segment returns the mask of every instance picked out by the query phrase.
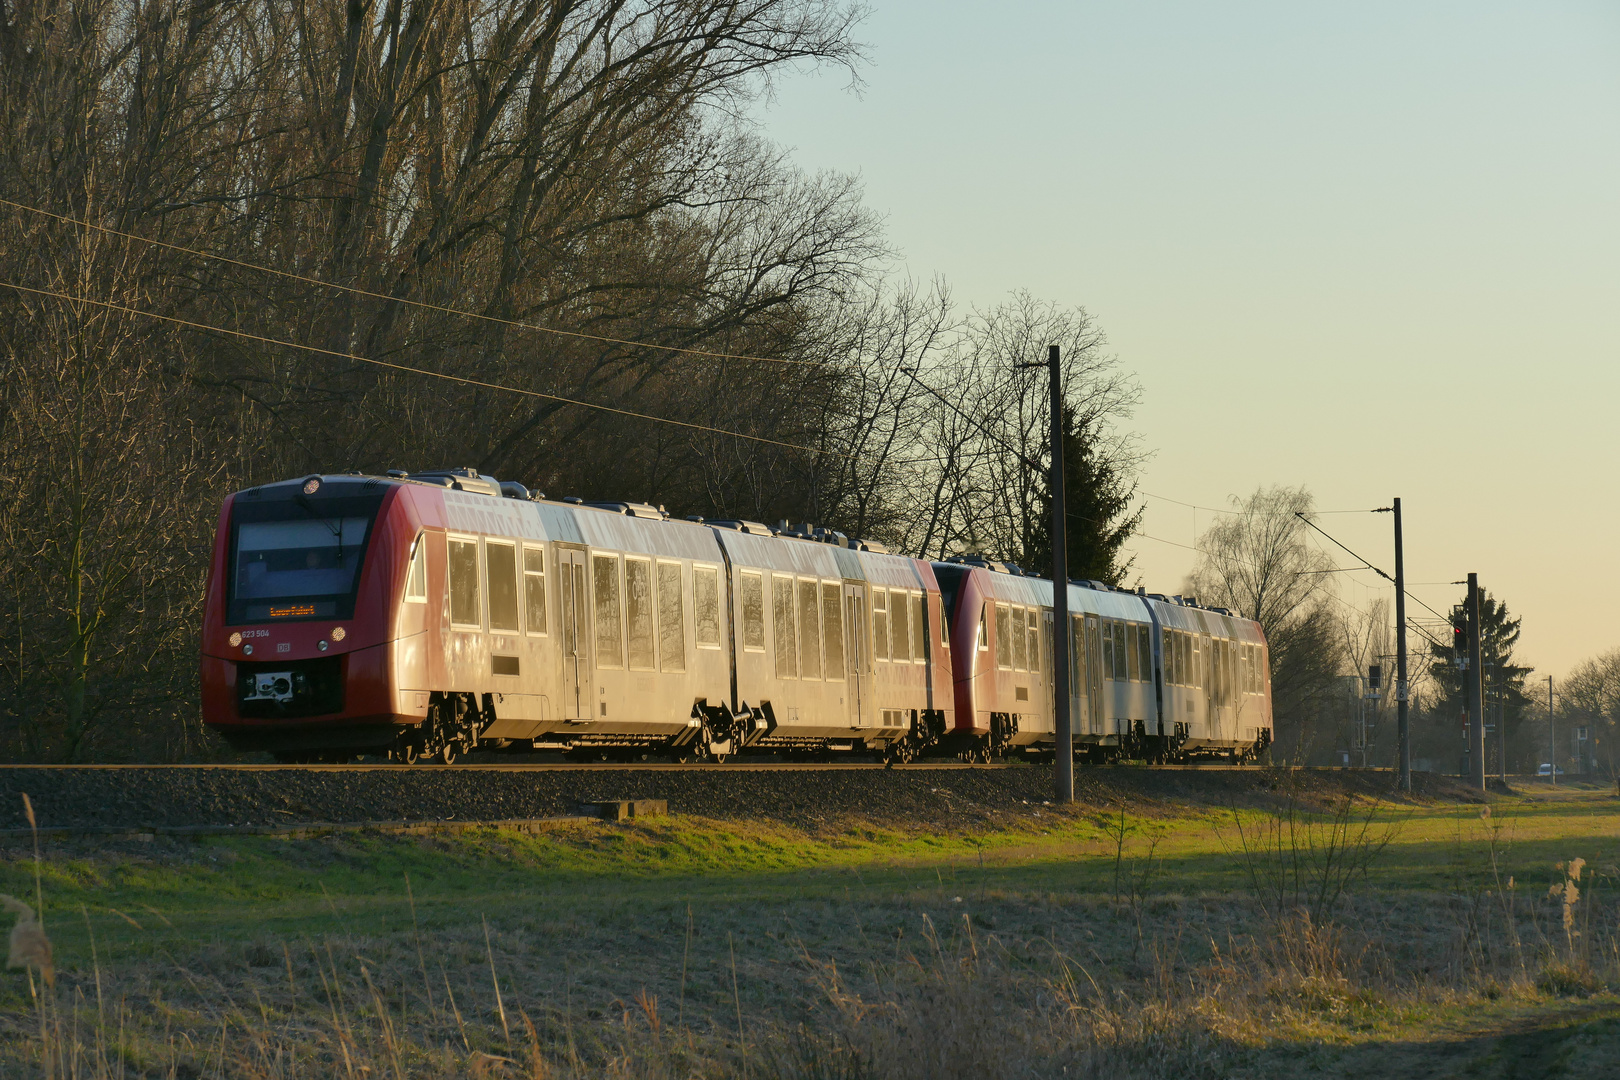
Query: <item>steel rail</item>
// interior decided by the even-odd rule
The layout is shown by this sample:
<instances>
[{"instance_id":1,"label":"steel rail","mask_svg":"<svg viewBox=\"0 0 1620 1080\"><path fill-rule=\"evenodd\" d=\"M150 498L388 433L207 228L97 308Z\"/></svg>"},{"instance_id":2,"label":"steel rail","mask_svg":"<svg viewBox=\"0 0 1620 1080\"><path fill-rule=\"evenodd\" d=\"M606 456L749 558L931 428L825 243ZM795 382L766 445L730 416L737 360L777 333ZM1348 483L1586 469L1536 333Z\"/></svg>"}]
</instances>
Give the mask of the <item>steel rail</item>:
<instances>
[{"instance_id":1,"label":"steel rail","mask_svg":"<svg viewBox=\"0 0 1620 1080\"><path fill-rule=\"evenodd\" d=\"M808 772L886 770L898 772L1018 770L1049 767L1050 763L983 763L931 762L888 765L883 763L666 763L662 762L520 763L472 763L447 765L383 763L333 764L228 763L216 764L0 764L0 775L15 771L87 771L147 770L158 771L211 770L223 772L288 771L331 772L419 772L444 774L459 771L516 772L664 771L723 772ZM1211 761L1207 763L1083 765L1080 773L1170 771L1246 772L1251 771L1346 773L1391 773L1390 767L1235 765Z\"/></svg>"}]
</instances>

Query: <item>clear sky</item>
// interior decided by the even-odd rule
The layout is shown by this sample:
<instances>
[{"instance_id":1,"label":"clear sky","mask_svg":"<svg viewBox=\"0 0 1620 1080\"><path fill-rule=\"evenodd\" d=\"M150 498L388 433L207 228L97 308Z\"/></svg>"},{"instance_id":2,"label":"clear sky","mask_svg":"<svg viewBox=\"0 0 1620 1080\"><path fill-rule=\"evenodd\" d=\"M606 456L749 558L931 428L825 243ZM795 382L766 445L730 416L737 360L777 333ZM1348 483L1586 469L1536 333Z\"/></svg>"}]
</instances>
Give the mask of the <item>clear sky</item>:
<instances>
[{"instance_id":1,"label":"clear sky","mask_svg":"<svg viewBox=\"0 0 1620 1080\"><path fill-rule=\"evenodd\" d=\"M1133 423L1154 455L1142 475L1146 533L1188 546L1212 515L1167 500L1218 508L1263 484L1308 484L1322 510L1367 509L1403 497L1409 580L1416 594L1443 612L1462 591L1447 584L1472 570L1524 620L1521 655L1545 676L1620 644L1620 475L1620 2L1545 0L1536 3L978 2L879 0L858 34L871 51L858 94L837 73L784 79L761 124L804 168L857 172L912 277L944 276L963 305L991 307L1016 288L1091 310L1146 394ZM1320 522L1376 565L1393 570L1389 515L1331 514ZM1176 591L1194 552L1142 538L1133 545L1144 584ZM1343 577L1343 599L1364 608L1381 582L1368 572Z\"/></svg>"}]
</instances>

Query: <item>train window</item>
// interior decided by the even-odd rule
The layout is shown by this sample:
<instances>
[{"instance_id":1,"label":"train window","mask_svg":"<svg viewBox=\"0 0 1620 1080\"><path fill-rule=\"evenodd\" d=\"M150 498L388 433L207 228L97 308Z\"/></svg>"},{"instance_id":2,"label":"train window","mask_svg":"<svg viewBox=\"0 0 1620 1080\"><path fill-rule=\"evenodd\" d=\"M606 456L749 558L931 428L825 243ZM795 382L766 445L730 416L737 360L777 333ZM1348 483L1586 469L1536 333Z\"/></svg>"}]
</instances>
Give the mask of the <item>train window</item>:
<instances>
[{"instance_id":1,"label":"train window","mask_svg":"<svg viewBox=\"0 0 1620 1080\"><path fill-rule=\"evenodd\" d=\"M1152 637L1150 625L1140 625L1137 644L1138 650L1138 667L1141 673L1141 679L1146 682L1152 682Z\"/></svg>"},{"instance_id":2,"label":"train window","mask_svg":"<svg viewBox=\"0 0 1620 1080\"><path fill-rule=\"evenodd\" d=\"M655 670L654 635L654 604L651 560L626 557L625 562L625 583L628 667L633 670Z\"/></svg>"},{"instance_id":3,"label":"train window","mask_svg":"<svg viewBox=\"0 0 1620 1080\"><path fill-rule=\"evenodd\" d=\"M988 636L986 622L987 604L981 603L981 609L978 621L976 637L977 649L982 652L988 651Z\"/></svg>"},{"instance_id":4,"label":"train window","mask_svg":"<svg viewBox=\"0 0 1620 1080\"><path fill-rule=\"evenodd\" d=\"M1013 669L1022 671L1028 668L1027 643L1027 610L1021 607L1013 606L1011 610L1010 634L1012 639Z\"/></svg>"},{"instance_id":5,"label":"train window","mask_svg":"<svg viewBox=\"0 0 1620 1080\"><path fill-rule=\"evenodd\" d=\"M838 583L824 583L820 586L821 596L823 633L825 644L825 676L828 680L839 681L844 680L845 662L842 604L842 585Z\"/></svg>"},{"instance_id":6,"label":"train window","mask_svg":"<svg viewBox=\"0 0 1620 1080\"><path fill-rule=\"evenodd\" d=\"M890 594L890 616L892 647L892 657L895 662L905 663L911 660L911 636L908 597L905 592L896 591Z\"/></svg>"},{"instance_id":7,"label":"train window","mask_svg":"<svg viewBox=\"0 0 1620 1080\"><path fill-rule=\"evenodd\" d=\"M517 633L520 629L518 604L515 544L486 540L485 547L487 576L486 583L486 596L490 630L498 632Z\"/></svg>"},{"instance_id":8,"label":"train window","mask_svg":"<svg viewBox=\"0 0 1620 1080\"><path fill-rule=\"evenodd\" d=\"M1112 630L1112 620L1101 620L1102 667L1105 677L1111 679L1116 678L1114 662L1114 640Z\"/></svg>"},{"instance_id":9,"label":"train window","mask_svg":"<svg viewBox=\"0 0 1620 1080\"><path fill-rule=\"evenodd\" d=\"M1191 640L1189 635L1184 632L1177 632L1177 682L1183 686L1191 686L1193 681L1191 673Z\"/></svg>"},{"instance_id":10,"label":"train window","mask_svg":"<svg viewBox=\"0 0 1620 1080\"><path fill-rule=\"evenodd\" d=\"M619 560L617 556L592 554L597 655L596 662L599 667L618 668L623 667L623 639L620 597L620 581Z\"/></svg>"},{"instance_id":11,"label":"train window","mask_svg":"<svg viewBox=\"0 0 1620 1080\"><path fill-rule=\"evenodd\" d=\"M695 642L697 647L718 649L721 643L720 632L720 613L718 579L718 569L710 567L694 567L694 590Z\"/></svg>"},{"instance_id":12,"label":"train window","mask_svg":"<svg viewBox=\"0 0 1620 1080\"><path fill-rule=\"evenodd\" d=\"M479 599L479 579L478 546L477 541L452 539L448 542L451 621L453 625L475 628L482 628Z\"/></svg>"},{"instance_id":13,"label":"train window","mask_svg":"<svg viewBox=\"0 0 1620 1080\"><path fill-rule=\"evenodd\" d=\"M524 546L523 551L525 626L530 634L545 634L547 630L547 619L545 573L545 553L543 548Z\"/></svg>"},{"instance_id":14,"label":"train window","mask_svg":"<svg viewBox=\"0 0 1620 1080\"><path fill-rule=\"evenodd\" d=\"M739 580L744 628L744 648L748 651L764 652L764 615L763 578L761 572L741 571Z\"/></svg>"},{"instance_id":15,"label":"train window","mask_svg":"<svg viewBox=\"0 0 1620 1080\"><path fill-rule=\"evenodd\" d=\"M426 603L426 549L425 534L419 534L412 546L404 597L406 601Z\"/></svg>"},{"instance_id":16,"label":"train window","mask_svg":"<svg viewBox=\"0 0 1620 1080\"><path fill-rule=\"evenodd\" d=\"M792 679L797 677L797 647L794 612L794 580L776 573L772 578L772 598L774 622L775 673L778 678Z\"/></svg>"},{"instance_id":17,"label":"train window","mask_svg":"<svg viewBox=\"0 0 1620 1080\"><path fill-rule=\"evenodd\" d=\"M659 562L656 567L657 577L659 645L661 670L667 672L683 672L685 668L685 630L683 606L682 569L679 563Z\"/></svg>"},{"instance_id":18,"label":"train window","mask_svg":"<svg viewBox=\"0 0 1620 1080\"><path fill-rule=\"evenodd\" d=\"M818 597L818 583L813 580L799 580L797 584L798 599L799 669L801 677L807 679L820 679L822 672L821 637Z\"/></svg>"},{"instance_id":19,"label":"train window","mask_svg":"<svg viewBox=\"0 0 1620 1080\"><path fill-rule=\"evenodd\" d=\"M996 659L998 670L1012 670L1013 658L1010 609L1008 605L997 603L995 607Z\"/></svg>"},{"instance_id":20,"label":"train window","mask_svg":"<svg viewBox=\"0 0 1620 1080\"><path fill-rule=\"evenodd\" d=\"M912 633L912 657L919 662L924 662L928 659L926 621L926 604L924 595L919 593L911 595L912 615L911 623Z\"/></svg>"},{"instance_id":21,"label":"train window","mask_svg":"<svg viewBox=\"0 0 1620 1080\"><path fill-rule=\"evenodd\" d=\"M1140 681L1142 676L1139 653L1140 635L1140 629L1139 624L1127 623L1126 630L1127 675L1131 681Z\"/></svg>"},{"instance_id":22,"label":"train window","mask_svg":"<svg viewBox=\"0 0 1620 1080\"><path fill-rule=\"evenodd\" d=\"M890 659L889 642L889 631L887 605L888 593L882 589L873 589L871 603L872 608L873 642L876 659L886 661Z\"/></svg>"},{"instance_id":23,"label":"train window","mask_svg":"<svg viewBox=\"0 0 1620 1080\"><path fill-rule=\"evenodd\" d=\"M1039 635L1041 614L1039 609L1030 608L1027 613L1028 667L1031 672L1037 672L1041 671L1040 654L1040 639Z\"/></svg>"},{"instance_id":24,"label":"train window","mask_svg":"<svg viewBox=\"0 0 1620 1080\"><path fill-rule=\"evenodd\" d=\"M942 647L948 651L951 645L951 640L948 611L942 596L939 608L940 617L939 638Z\"/></svg>"}]
</instances>

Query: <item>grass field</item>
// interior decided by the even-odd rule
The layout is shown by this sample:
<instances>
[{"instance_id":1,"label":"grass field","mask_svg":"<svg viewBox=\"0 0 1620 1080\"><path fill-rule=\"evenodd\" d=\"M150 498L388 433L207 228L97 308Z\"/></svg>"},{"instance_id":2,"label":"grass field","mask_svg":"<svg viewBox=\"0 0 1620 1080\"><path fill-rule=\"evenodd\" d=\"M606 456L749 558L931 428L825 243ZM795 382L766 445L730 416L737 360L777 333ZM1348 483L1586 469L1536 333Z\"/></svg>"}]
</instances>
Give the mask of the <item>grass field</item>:
<instances>
[{"instance_id":1,"label":"grass field","mask_svg":"<svg viewBox=\"0 0 1620 1080\"><path fill-rule=\"evenodd\" d=\"M351 834L316 840L253 838L50 845L38 875L57 972L53 990L36 970L11 970L0 985L0 1074L93 1076L920 1076L1620 1076L1620 802L1608 790L1548 790L1477 803L1381 804L1293 792L1285 779L1268 803L1243 808L1157 804L1147 816L1100 801L1071 811L1040 807L999 828L939 835L852 819L808 830L779 823L681 817L560 827L539 837L492 832L435 838ZM36 885L31 848L0 852L0 889L32 905Z\"/></svg>"}]
</instances>

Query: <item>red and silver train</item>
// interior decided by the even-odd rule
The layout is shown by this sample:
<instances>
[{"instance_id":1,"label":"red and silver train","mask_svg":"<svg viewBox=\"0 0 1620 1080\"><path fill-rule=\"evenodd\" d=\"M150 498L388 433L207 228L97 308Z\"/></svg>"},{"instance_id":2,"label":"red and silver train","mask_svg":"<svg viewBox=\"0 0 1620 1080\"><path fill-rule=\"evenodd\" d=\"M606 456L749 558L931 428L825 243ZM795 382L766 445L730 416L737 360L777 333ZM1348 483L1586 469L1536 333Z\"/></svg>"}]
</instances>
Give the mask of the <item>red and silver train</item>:
<instances>
[{"instance_id":1,"label":"red and silver train","mask_svg":"<svg viewBox=\"0 0 1620 1080\"><path fill-rule=\"evenodd\" d=\"M647 504L557 502L466 469L383 476L321 475L254 487L230 496L220 511L201 635L204 721L239 749L271 751L280 760L343 760L363 753L449 762L476 746L544 750L594 757L723 760L732 754L876 754L894 762L934 753L974 760L1053 753L1053 637L1061 637L1070 658L1074 744L1080 758L1252 757L1269 744L1272 726L1266 643L1257 623L1185 600L1071 581L1068 630L1054 633L1051 582L984 559L925 562L825 529L774 529L748 521L678 520Z\"/></svg>"}]
</instances>

